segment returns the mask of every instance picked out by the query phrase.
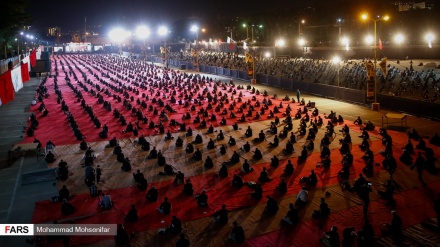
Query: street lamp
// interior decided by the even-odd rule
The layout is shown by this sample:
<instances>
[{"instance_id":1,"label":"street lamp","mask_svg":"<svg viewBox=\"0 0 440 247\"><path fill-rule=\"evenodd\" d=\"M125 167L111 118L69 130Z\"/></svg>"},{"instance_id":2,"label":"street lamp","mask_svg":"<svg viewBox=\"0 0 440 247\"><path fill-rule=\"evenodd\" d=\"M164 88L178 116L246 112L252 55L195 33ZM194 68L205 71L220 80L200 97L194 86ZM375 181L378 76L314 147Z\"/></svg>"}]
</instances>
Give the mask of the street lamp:
<instances>
[{"instance_id":1,"label":"street lamp","mask_svg":"<svg viewBox=\"0 0 440 247\"><path fill-rule=\"evenodd\" d=\"M261 29L263 26L264 25L256 25L252 24L252 43L253 43L257 42L254 40L254 26L255 26Z\"/></svg>"},{"instance_id":2,"label":"street lamp","mask_svg":"<svg viewBox=\"0 0 440 247\"><path fill-rule=\"evenodd\" d=\"M340 85L340 75L339 77L340 69L340 58L337 56L335 56L332 60L333 63L338 65L337 76L337 84L339 88Z\"/></svg>"},{"instance_id":3,"label":"street lamp","mask_svg":"<svg viewBox=\"0 0 440 247\"><path fill-rule=\"evenodd\" d=\"M166 68L168 68L167 52L168 48L167 50L166 40L166 36L168 32L168 30L165 26L161 26L160 28L159 26L158 33L160 36L164 36L164 47L165 45L163 53L164 55L163 60L165 63Z\"/></svg>"},{"instance_id":4,"label":"street lamp","mask_svg":"<svg viewBox=\"0 0 440 247\"><path fill-rule=\"evenodd\" d=\"M401 34L396 34L394 38L394 42L397 44L402 44L404 40L404 36Z\"/></svg>"},{"instance_id":5,"label":"street lamp","mask_svg":"<svg viewBox=\"0 0 440 247\"><path fill-rule=\"evenodd\" d=\"M385 15L386 16L379 16L378 15L376 19L370 19L367 14L362 14L361 18L364 20L369 20L374 22L374 49L373 47L374 53L374 73L375 71L374 79L374 102L372 105L372 109L378 111L379 111L380 107L380 105L377 101L377 93L378 89L377 82L376 70L377 66L377 22L383 20L383 21L387 21L389 20L389 16Z\"/></svg>"},{"instance_id":6,"label":"street lamp","mask_svg":"<svg viewBox=\"0 0 440 247\"><path fill-rule=\"evenodd\" d=\"M195 64L197 67L198 69L198 42L199 44L198 37L198 30L199 30L198 26L194 25L193 25L190 30L196 33L196 39L195 54Z\"/></svg>"},{"instance_id":7,"label":"street lamp","mask_svg":"<svg viewBox=\"0 0 440 247\"><path fill-rule=\"evenodd\" d=\"M434 41L435 37L433 33L427 33L425 36L425 40L427 41L429 49L430 48L432 48L432 42Z\"/></svg>"},{"instance_id":8,"label":"street lamp","mask_svg":"<svg viewBox=\"0 0 440 247\"><path fill-rule=\"evenodd\" d=\"M348 51L349 49L349 39L347 37L343 37L341 40L341 42L344 46L345 44L345 50Z\"/></svg>"},{"instance_id":9,"label":"street lamp","mask_svg":"<svg viewBox=\"0 0 440 247\"><path fill-rule=\"evenodd\" d=\"M246 34L247 33L246 39L250 38L249 37L248 26L245 24L241 25L245 28L246 28L246 32L247 30Z\"/></svg>"},{"instance_id":10,"label":"street lamp","mask_svg":"<svg viewBox=\"0 0 440 247\"><path fill-rule=\"evenodd\" d=\"M143 49L142 49L144 53L144 58L145 60L146 52L146 40L150 34L150 29L145 26L138 26L136 30L136 35L139 39L143 40Z\"/></svg>"},{"instance_id":11,"label":"street lamp","mask_svg":"<svg viewBox=\"0 0 440 247\"><path fill-rule=\"evenodd\" d=\"M119 27L114 29L109 32L109 38L114 42L118 44L118 52L121 53L122 51L122 47L119 45L127 38L128 38L131 33Z\"/></svg>"},{"instance_id":12,"label":"street lamp","mask_svg":"<svg viewBox=\"0 0 440 247\"><path fill-rule=\"evenodd\" d=\"M285 40L281 38L275 41L274 52L274 57L276 60L276 47L284 47L285 45Z\"/></svg>"}]
</instances>

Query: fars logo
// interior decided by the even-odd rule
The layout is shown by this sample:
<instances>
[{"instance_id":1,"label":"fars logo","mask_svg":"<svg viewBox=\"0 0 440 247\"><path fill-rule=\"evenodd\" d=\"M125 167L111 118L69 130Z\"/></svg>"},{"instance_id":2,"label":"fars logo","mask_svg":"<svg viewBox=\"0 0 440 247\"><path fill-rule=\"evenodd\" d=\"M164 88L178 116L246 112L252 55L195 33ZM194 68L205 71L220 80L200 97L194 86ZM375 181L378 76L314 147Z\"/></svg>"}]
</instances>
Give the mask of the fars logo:
<instances>
[{"instance_id":1,"label":"fars logo","mask_svg":"<svg viewBox=\"0 0 440 247\"><path fill-rule=\"evenodd\" d=\"M5 236L23 236L30 235L30 236L34 234L34 228L33 224L0 224L0 235Z\"/></svg>"}]
</instances>

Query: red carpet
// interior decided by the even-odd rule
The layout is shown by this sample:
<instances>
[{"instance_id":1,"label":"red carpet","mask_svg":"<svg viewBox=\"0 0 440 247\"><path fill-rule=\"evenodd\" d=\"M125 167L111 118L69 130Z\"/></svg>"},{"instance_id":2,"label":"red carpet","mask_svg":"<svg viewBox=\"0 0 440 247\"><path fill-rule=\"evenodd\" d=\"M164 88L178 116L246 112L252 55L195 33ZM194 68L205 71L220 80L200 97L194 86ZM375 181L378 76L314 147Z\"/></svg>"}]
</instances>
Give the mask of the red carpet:
<instances>
[{"instance_id":1,"label":"red carpet","mask_svg":"<svg viewBox=\"0 0 440 247\"><path fill-rule=\"evenodd\" d=\"M357 232L362 228L364 220L362 210L362 206L356 206L330 215L328 219L321 228L312 220L302 222L297 226L290 228L285 227L275 231L259 236L248 239L244 245L257 247L264 246L323 246L319 241L324 231L328 231L332 225L338 226L341 242L342 240L342 231L347 227L354 227ZM440 192L440 182L435 182L427 186L405 191L395 195L396 204L392 208L387 206L381 201L371 201L369 208L369 220L375 230L376 237L381 236L380 225L391 221L391 210L396 210L398 214L402 217L404 228L417 224L429 218L435 217L435 213L432 207L432 197Z\"/></svg>"}]
</instances>

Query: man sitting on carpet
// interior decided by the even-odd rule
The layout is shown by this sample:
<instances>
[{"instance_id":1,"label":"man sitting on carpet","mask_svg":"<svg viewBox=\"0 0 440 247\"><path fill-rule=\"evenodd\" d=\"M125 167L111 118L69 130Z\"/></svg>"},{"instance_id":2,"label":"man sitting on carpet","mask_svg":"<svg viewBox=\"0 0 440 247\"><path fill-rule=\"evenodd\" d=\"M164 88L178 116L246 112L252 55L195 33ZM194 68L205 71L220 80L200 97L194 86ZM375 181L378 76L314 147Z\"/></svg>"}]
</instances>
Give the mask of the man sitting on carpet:
<instances>
[{"instance_id":1,"label":"man sitting on carpet","mask_svg":"<svg viewBox=\"0 0 440 247\"><path fill-rule=\"evenodd\" d=\"M61 201L65 200L64 199L68 200L70 198L70 194L69 189L67 189L66 185L63 185L62 189L59 190L59 196L58 200Z\"/></svg>"},{"instance_id":2,"label":"man sitting on carpet","mask_svg":"<svg viewBox=\"0 0 440 247\"><path fill-rule=\"evenodd\" d=\"M102 193L100 198L99 205L101 207L105 209L110 209L112 207L112 203L110 195L103 193Z\"/></svg>"},{"instance_id":3,"label":"man sitting on carpet","mask_svg":"<svg viewBox=\"0 0 440 247\"><path fill-rule=\"evenodd\" d=\"M158 191L153 185L148 191L145 197L146 197L146 198L149 202L153 202L157 201L158 195Z\"/></svg>"},{"instance_id":4,"label":"man sitting on carpet","mask_svg":"<svg viewBox=\"0 0 440 247\"><path fill-rule=\"evenodd\" d=\"M64 215L68 215L73 214L75 210L74 206L65 199L63 199L63 202L61 207L61 211L63 214Z\"/></svg>"},{"instance_id":5,"label":"man sitting on carpet","mask_svg":"<svg viewBox=\"0 0 440 247\"><path fill-rule=\"evenodd\" d=\"M138 212L134 204L133 205L132 203L131 208L127 214L125 218L126 221L131 222L137 222L139 218Z\"/></svg>"},{"instance_id":6,"label":"man sitting on carpet","mask_svg":"<svg viewBox=\"0 0 440 247\"><path fill-rule=\"evenodd\" d=\"M55 155L51 152L53 151L49 151L46 155L45 157L45 161L48 163L52 163L56 160Z\"/></svg>"},{"instance_id":7,"label":"man sitting on carpet","mask_svg":"<svg viewBox=\"0 0 440 247\"><path fill-rule=\"evenodd\" d=\"M230 234L228 239L232 241L233 242L238 243L242 243L245 241L245 237L243 228L235 221L233 223L233 227Z\"/></svg>"},{"instance_id":8,"label":"man sitting on carpet","mask_svg":"<svg viewBox=\"0 0 440 247\"><path fill-rule=\"evenodd\" d=\"M206 192L204 189L201 194L194 196L196 197L198 206L203 207L209 206L208 205L208 195L207 197Z\"/></svg>"},{"instance_id":9,"label":"man sitting on carpet","mask_svg":"<svg viewBox=\"0 0 440 247\"><path fill-rule=\"evenodd\" d=\"M164 197L164 201L161 204L158 209L158 211L166 215L169 214L172 207L170 203L168 201L168 197Z\"/></svg>"},{"instance_id":10,"label":"man sitting on carpet","mask_svg":"<svg viewBox=\"0 0 440 247\"><path fill-rule=\"evenodd\" d=\"M174 215L173 214L170 226L165 230L166 233L175 234L177 234L181 232L182 230L182 224L181 220Z\"/></svg>"},{"instance_id":11,"label":"man sitting on carpet","mask_svg":"<svg viewBox=\"0 0 440 247\"><path fill-rule=\"evenodd\" d=\"M307 196L308 198L308 193L306 189L307 188L303 186L301 191L297 194L296 203L295 201L295 206L303 206L307 204L308 199Z\"/></svg>"},{"instance_id":12,"label":"man sitting on carpet","mask_svg":"<svg viewBox=\"0 0 440 247\"><path fill-rule=\"evenodd\" d=\"M221 209L219 210L214 212L213 216L216 223L219 223L223 225L227 223L228 221L228 212L226 208L226 205L223 204Z\"/></svg>"}]
</instances>

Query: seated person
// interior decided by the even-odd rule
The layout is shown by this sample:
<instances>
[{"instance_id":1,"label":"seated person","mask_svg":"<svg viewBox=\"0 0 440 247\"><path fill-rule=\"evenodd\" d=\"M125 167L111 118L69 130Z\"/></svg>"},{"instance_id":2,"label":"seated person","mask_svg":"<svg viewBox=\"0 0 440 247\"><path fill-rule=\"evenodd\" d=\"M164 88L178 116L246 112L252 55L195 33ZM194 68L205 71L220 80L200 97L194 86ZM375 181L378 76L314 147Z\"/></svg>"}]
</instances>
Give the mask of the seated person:
<instances>
[{"instance_id":1,"label":"seated person","mask_svg":"<svg viewBox=\"0 0 440 247\"><path fill-rule=\"evenodd\" d=\"M186 136L189 137L187 136L192 136L192 131L191 127L188 127L187 131L186 132Z\"/></svg>"},{"instance_id":2,"label":"seated person","mask_svg":"<svg viewBox=\"0 0 440 247\"><path fill-rule=\"evenodd\" d=\"M394 201L393 200L393 196L395 188L391 179L388 180L387 179L383 185L383 187L386 189L382 191L378 191L379 196L384 199L390 202Z\"/></svg>"},{"instance_id":3,"label":"seated person","mask_svg":"<svg viewBox=\"0 0 440 247\"><path fill-rule=\"evenodd\" d=\"M215 222L219 223L223 225L227 223L228 221L228 212L226 208L226 205L223 204L221 209L217 211L215 211L213 215Z\"/></svg>"},{"instance_id":4,"label":"seated person","mask_svg":"<svg viewBox=\"0 0 440 247\"><path fill-rule=\"evenodd\" d=\"M133 205L132 203L131 208L125 217L125 220L129 222L137 222L139 218L138 212L134 204Z\"/></svg>"},{"instance_id":5,"label":"seated person","mask_svg":"<svg viewBox=\"0 0 440 247\"><path fill-rule=\"evenodd\" d=\"M146 197L146 199L150 202L156 202L158 197L158 191L153 185L148 191L145 197Z\"/></svg>"},{"instance_id":6,"label":"seated person","mask_svg":"<svg viewBox=\"0 0 440 247\"><path fill-rule=\"evenodd\" d=\"M238 130L238 124L236 122L232 125L233 129L234 130Z\"/></svg>"},{"instance_id":7,"label":"seated person","mask_svg":"<svg viewBox=\"0 0 440 247\"><path fill-rule=\"evenodd\" d=\"M196 194L197 202L198 206L203 207L209 206L208 205L208 197L204 189L201 194L197 195Z\"/></svg>"},{"instance_id":8,"label":"seated person","mask_svg":"<svg viewBox=\"0 0 440 247\"><path fill-rule=\"evenodd\" d=\"M172 207L168 200L168 197L164 197L164 201L161 204L158 209L158 211L166 215L170 214L170 211Z\"/></svg>"},{"instance_id":9,"label":"seated person","mask_svg":"<svg viewBox=\"0 0 440 247\"><path fill-rule=\"evenodd\" d=\"M276 213L278 210L279 209L277 201L268 195L266 196L267 200L267 203L264 212L270 215L276 214Z\"/></svg>"},{"instance_id":10,"label":"seated person","mask_svg":"<svg viewBox=\"0 0 440 247\"><path fill-rule=\"evenodd\" d=\"M289 154L293 153L294 152L294 148L293 143L289 140L288 140L284 149L283 148L284 153Z\"/></svg>"},{"instance_id":11,"label":"seated person","mask_svg":"<svg viewBox=\"0 0 440 247\"><path fill-rule=\"evenodd\" d=\"M240 157L238 153L236 152L238 151L234 151L233 156L232 154L230 161L229 159L229 164L233 165L239 163L240 159Z\"/></svg>"},{"instance_id":12,"label":"seated person","mask_svg":"<svg viewBox=\"0 0 440 247\"><path fill-rule=\"evenodd\" d=\"M226 125L226 123L227 123L225 118L223 116L220 122L220 125Z\"/></svg>"},{"instance_id":13,"label":"seated person","mask_svg":"<svg viewBox=\"0 0 440 247\"><path fill-rule=\"evenodd\" d=\"M197 161L202 160L202 154L200 150L199 149L198 147L197 149L194 153L192 157L192 159L196 160Z\"/></svg>"},{"instance_id":14,"label":"seated person","mask_svg":"<svg viewBox=\"0 0 440 247\"><path fill-rule=\"evenodd\" d=\"M209 168L213 168L214 165L212 160L208 155L204 163L204 167Z\"/></svg>"},{"instance_id":15,"label":"seated person","mask_svg":"<svg viewBox=\"0 0 440 247\"><path fill-rule=\"evenodd\" d=\"M259 137L254 139L255 142L261 142L265 140L265 134L263 130L261 130L260 134L259 132Z\"/></svg>"},{"instance_id":16,"label":"seated person","mask_svg":"<svg viewBox=\"0 0 440 247\"><path fill-rule=\"evenodd\" d=\"M409 139L413 139L417 141L418 139L419 141L419 135L415 128L413 128L411 132L410 130L408 133L408 137Z\"/></svg>"},{"instance_id":17,"label":"seated person","mask_svg":"<svg viewBox=\"0 0 440 247\"><path fill-rule=\"evenodd\" d=\"M219 176L223 178L228 176L228 171L227 167L225 163L223 163L218 173Z\"/></svg>"},{"instance_id":18,"label":"seated person","mask_svg":"<svg viewBox=\"0 0 440 247\"><path fill-rule=\"evenodd\" d=\"M179 137L177 137L175 145L177 146L175 147L182 147L183 145L183 139L182 139Z\"/></svg>"},{"instance_id":19,"label":"seated person","mask_svg":"<svg viewBox=\"0 0 440 247\"><path fill-rule=\"evenodd\" d=\"M181 232L182 230L182 224L181 220L177 218L177 217L173 215L172 218L170 226L166 228L166 233L177 234Z\"/></svg>"},{"instance_id":20,"label":"seated person","mask_svg":"<svg viewBox=\"0 0 440 247\"><path fill-rule=\"evenodd\" d=\"M185 179L184 173L183 173L180 171L178 171L175 177L174 182L179 185L183 184L184 182L184 177Z\"/></svg>"},{"instance_id":21,"label":"seated person","mask_svg":"<svg viewBox=\"0 0 440 247\"><path fill-rule=\"evenodd\" d=\"M222 155L226 154L226 149L225 145L222 144L220 148L220 154L222 154Z\"/></svg>"},{"instance_id":22,"label":"seated person","mask_svg":"<svg viewBox=\"0 0 440 247\"><path fill-rule=\"evenodd\" d=\"M273 148L275 147L278 147L279 143L279 139L277 135L275 135L274 138L273 142L271 142L270 141L269 146Z\"/></svg>"},{"instance_id":23,"label":"seated person","mask_svg":"<svg viewBox=\"0 0 440 247\"><path fill-rule=\"evenodd\" d=\"M102 193L100 198L99 205L101 207L105 209L110 209L112 206L112 201L110 195L103 193Z\"/></svg>"},{"instance_id":24,"label":"seated person","mask_svg":"<svg viewBox=\"0 0 440 247\"><path fill-rule=\"evenodd\" d=\"M53 151L49 151L46 155L45 157L45 161L48 163L52 163L56 160L55 155L51 152Z\"/></svg>"},{"instance_id":25,"label":"seated person","mask_svg":"<svg viewBox=\"0 0 440 247\"><path fill-rule=\"evenodd\" d=\"M244 242L245 241L245 237L243 228L241 226L240 227L236 221L233 223L233 227L230 234L228 238L229 240L235 243L239 243L240 244Z\"/></svg>"},{"instance_id":26,"label":"seated person","mask_svg":"<svg viewBox=\"0 0 440 247\"><path fill-rule=\"evenodd\" d=\"M279 163L279 160L276 156L275 154L272 159L271 157L271 167L275 167L274 168L278 167Z\"/></svg>"},{"instance_id":27,"label":"seated person","mask_svg":"<svg viewBox=\"0 0 440 247\"><path fill-rule=\"evenodd\" d=\"M236 145L236 142L235 137L234 139L231 135L230 138L228 142L229 145L232 146Z\"/></svg>"},{"instance_id":28,"label":"seated person","mask_svg":"<svg viewBox=\"0 0 440 247\"><path fill-rule=\"evenodd\" d=\"M193 186L190 179L187 179L183 189L183 192L187 195L191 195L189 196L193 195L194 189L193 191Z\"/></svg>"},{"instance_id":29,"label":"seated person","mask_svg":"<svg viewBox=\"0 0 440 247\"><path fill-rule=\"evenodd\" d=\"M251 147L250 148L250 143L248 142L246 142L246 145L245 143L241 149L245 151L245 152L249 152Z\"/></svg>"},{"instance_id":30,"label":"seated person","mask_svg":"<svg viewBox=\"0 0 440 247\"><path fill-rule=\"evenodd\" d=\"M203 140L201 135L199 134L197 134L194 141L192 142L195 144L199 144L203 143Z\"/></svg>"},{"instance_id":31,"label":"seated person","mask_svg":"<svg viewBox=\"0 0 440 247\"><path fill-rule=\"evenodd\" d=\"M315 170L311 170L311 172L308 177L303 177L299 180L302 182L305 182L309 187L313 187L316 186L317 182L318 182L317 177L314 171Z\"/></svg>"},{"instance_id":32,"label":"seated person","mask_svg":"<svg viewBox=\"0 0 440 247\"><path fill-rule=\"evenodd\" d=\"M67 185L63 185L62 189L59 190L59 195L58 199L59 201L63 201L64 199L68 200L70 197L70 193L66 186Z\"/></svg>"},{"instance_id":33,"label":"seated person","mask_svg":"<svg viewBox=\"0 0 440 247\"><path fill-rule=\"evenodd\" d=\"M290 225L292 225L296 224L299 220L298 212L295 207L293 203L289 203L289 210L285 217L281 220L284 222Z\"/></svg>"},{"instance_id":34,"label":"seated person","mask_svg":"<svg viewBox=\"0 0 440 247\"><path fill-rule=\"evenodd\" d=\"M287 164L286 165L285 170L284 168L284 173L289 174L287 175L292 175L294 173L294 169L293 164L292 164L290 159L289 159Z\"/></svg>"},{"instance_id":35,"label":"seated person","mask_svg":"<svg viewBox=\"0 0 440 247\"><path fill-rule=\"evenodd\" d=\"M414 148L412 143L410 139L408 139L408 143L405 145L404 149L408 151L409 154L413 154L414 152Z\"/></svg>"},{"instance_id":36,"label":"seated person","mask_svg":"<svg viewBox=\"0 0 440 247\"><path fill-rule=\"evenodd\" d=\"M147 157L147 159L157 159L158 157L158 153L156 149L156 147L152 147L154 148L152 149Z\"/></svg>"},{"instance_id":37,"label":"seated person","mask_svg":"<svg viewBox=\"0 0 440 247\"><path fill-rule=\"evenodd\" d=\"M169 164L165 164L164 166L164 170L163 174L166 175L173 175L175 174L173 166Z\"/></svg>"},{"instance_id":38,"label":"seated person","mask_svg":"<svg viewBox=\"0 0 440 247\"><path fill-rule=\"evenodd\" d=\"M433 145L438 146L440 146L440 135L439 137L438 133L435 133L433 137L431 138L429 142Z\"/></svg>"},{"instance_id":39,"label":"seated person","mask_svg":"<svg viewBox=\"0 0 440 247\"><path fill-rule=\"evenodd\" d=\"M284 193L288 192L287 191L287 184L285 180L285 178L281 178L281 180L279 184L278 184L276 188L279 192Z\"/></svg>"},{"instance_id":40,"label":"seated person","mask_svg":"<svg viewBox=\"0 0 440 247\"><path fill-rule=\"evenodd\" d=\"M366 129L367 131L371 131L375 129L375 128L374 124L370 121L369 120L366 124L366 126L362 129Z\"/></svg>"},{"instance_id":41,"label":"seated person","mask_svg":"<svg viewBox=\"0 0 440 247\"><path fill-rule=\"evenodd\" d=\"M215 148L215 144L213 140L212 139L211 137L207 145L207 149L214 149Z\"/></svg>"},{"instance_id":42,"label":"seated person","mask_svg":"<svg viewBox=\"0 0 440 247\"><path fill-rule=\"evenodd\" d=\"M261 200L263 192L260 184L258 182L255 187L255 189L251 194L252 198L257 200Z\"/></svg>"},{"instance_id":43,"label":"seated person","mask_svg":"<svg viewBox=\"0 0 440 247\"><path fill-rule=\"evenodd\" d=\"M246 173L253 171L253 170L252 166L251 168L247 160L246 158L242 166L241 170Z\"/></svg>"},{"instance_id":44,"label":"seated person","mask_svg":"<svg viewBox=\"0 0 440 247\"><path fill-rule=\"evenodd\" d=\"M239 175L235 174L234 175L232 181L232 186L234 187L241 188L243 185L243 181L241 177Z\"/></svg>"},{"instance_id":45,"label":"seated person","mask_svg":"<svg viewBox=\"0 0 440 247\"><path fill-rule=\"evenodd\" d=\"M249 125L245 133L246 138L247 137L251 137L252 135L252 130Z\"/></svg>"},{"instance_id":46,"label":"seated person","mask_svg":"<svg viewBox=\"0 0 440 247\"><path fill-rule=\"evenodd\" d=\"M115 241L118 246L126 246L129 242L129 236L127 232L124 228L122 224L118 224L117 229L117 233L115 237Z\"/></svg>"},{"instance_id":47,"label":"seated person","mask_svg":"<svg viewBox=\"0 0 440 247\"><path fill-rule=\"evenodd\" d=\"M131 171L132 167L130 161L128 157L125 157L124 161L122 163L121 170L124 171Z\"/></svg>"},{"instance_id":48,"label":"seated person","mask_svg":"<svg viewBox=\"0 0 440 247\"><path fill-rule=\"evenodd\" d=\"M362 126L362 122L363 123L361 118L360 117L359 115L357 118L353 123L356 125Z\"/></svg>"},{"instance_id":49,"label":"seated person","mask_svg":"<svg viewBox=\"0 0 440 247\"><path fill-rule=\"evenodd\" d=\"M80 150L87 150L88 149L88 145L86 141L83 139L80 144Z\"/></svg>"},{"instance_id":50,"label":"seated person","mask_svg":"<svg viewBox=\"0 0 440 247\"><path fill-rule=\"evenodd\" d=\"M262 159L263 157L261 152L257 147L254 152L253 158L257 160Z\"/></svg>"},{"instance_id":51,"label":"seated person","mask_svg":"<svg viewBox=\"0 0 440 247\"><path fill-rule=\"evenodd\" d=\"M194 147L192 143L188 143L186 149L186 153L193 153L194 151Z\"/></svg>"},{"instance_id":52,"label":"seated person","mask_svg":"<svg viewBox=\"0 0 440 247\"><path fill-rule=\"evenodd\" d=\"M73 214L75 210L74 206L65 199L64 199L62 204L61 207L61 211L63 215L68 215Z\"/></svg>"},{"instance_id":53,"label":"seated person","mask_svg":"<svg viewBox=\"0 0 440 247\"><path fill-rule=\"evenodd\" d=\"M318 215L316 216L323 218L329 216L331 211L330 210L330 209L327 203L326 204L325 198L321 198L320 206L319 208Z\"/></svg>"},{"instance_id":54,"label":"seated person","mask_svg":"<svg viewBox=\"0 0 440 247\"><path fill-rule=\"evenodd\" d=\"M303 206L307 204L308 199L307 196L308 198L308 193L306 189L307 188L303 186L302 189L297 195L295 203L296 206Z\"/></svg>"},{"instance_id":55,"label":"seated person","mask_svg":"<svg viewBox=\"0 0 440 247\"><path fill-rule=\"evenodd\" d=\"M417 149L424 150L426 149L426 144L424 140L422 139L424 138L419 138L419 142L416 146Z\"/></svg>"},{"instance_id":56,"label":"seated person","mask_svg":"<svg viewBox=\"0 0 440 247\"><path fill-rule=\"evenodd\" d=\"M329 247L340 246L340 240L339 236L338 229L336 226L332 226L331 230L327 232L324 233L321 242L325 244L324 245Z\"/></svg>"},{"instance_id":57,"label":"seated person","mask_svg":"<svg viewBox=\"0 0 440 247\"><path fill-rule=\"evenodd\" d=\"M370 145L370 144L367 138L363 138L363 140L359 147L360 147L361 150L364 151L371 146Z\"/></svg>"},{"instance_id":58,"label":"seated person","mask_svg":"<svg viewBox=\"0 0 440 247\"><path fill-rule=\"evenodd\" d=\"M262 172L261 170L260 175L258 179L261 182L267 182L273 180L269 177L266 167L263 167Z\"/></svg>"}]
</instances>

